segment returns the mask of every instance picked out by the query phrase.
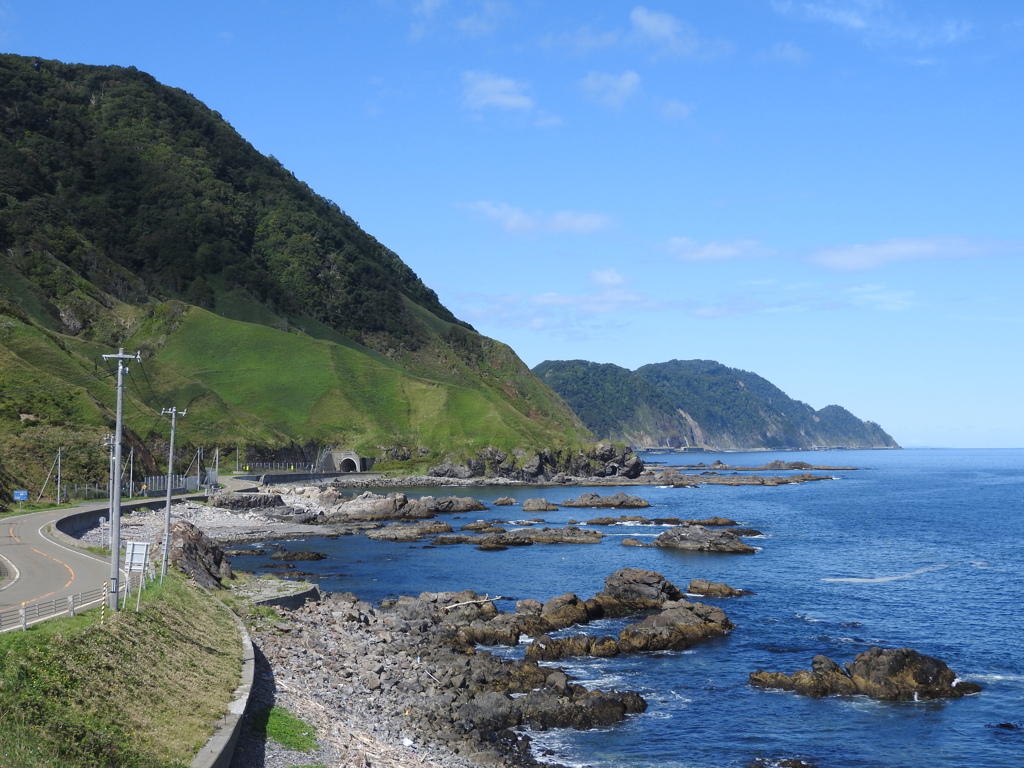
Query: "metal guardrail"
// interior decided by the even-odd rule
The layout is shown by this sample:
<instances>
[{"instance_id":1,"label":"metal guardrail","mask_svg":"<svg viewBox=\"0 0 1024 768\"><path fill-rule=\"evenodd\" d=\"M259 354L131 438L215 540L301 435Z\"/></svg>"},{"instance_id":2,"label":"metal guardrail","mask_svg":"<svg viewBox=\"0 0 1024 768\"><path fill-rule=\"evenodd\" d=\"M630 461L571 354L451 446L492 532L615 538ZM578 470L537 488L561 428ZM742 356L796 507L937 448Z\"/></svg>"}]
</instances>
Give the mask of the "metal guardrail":
<instances>
[{"instance_id":1,"label":"metal guardrail","mask_svg":"<svg viewBox=\"0 0 1024 768\"><path fill-rule=\"evenodd\" d=\"M75 615L77 610L102 602L106 598L108 587L105 585L96 589L61 598L39 601L0 611L0 632L10 631L16 629L26 630L30 625L61 615Z\"/></svg>"}]
</instances>

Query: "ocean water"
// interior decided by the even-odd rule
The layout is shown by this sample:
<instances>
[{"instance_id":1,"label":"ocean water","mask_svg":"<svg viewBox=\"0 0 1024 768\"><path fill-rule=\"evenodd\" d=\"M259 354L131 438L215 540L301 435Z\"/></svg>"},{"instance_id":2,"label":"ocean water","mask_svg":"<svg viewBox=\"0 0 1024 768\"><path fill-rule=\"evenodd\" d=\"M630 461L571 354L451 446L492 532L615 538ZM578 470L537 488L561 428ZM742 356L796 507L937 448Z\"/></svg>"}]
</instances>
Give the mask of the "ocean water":
<instances>
[{"instance_id":1,"label":"ocean water","mask_svg":"<svg viewBox=\"0 0 1024 768\"><path fill-rule=\"evenodd\" d=\"M362 536L280 542L285 548L324 551L330 558L301 565L328 591L351 591L373 602L390 595L470 588L493 597L546 599L569 591L587 599L602 588L605 576L624 566L656 570L684 589L692 577L724 582L757 595L716 601L738 627L727 637L681 652L558 663L587 686L639 690L649 702L648 711L612 728L583 732L558 730L534 735L536 749L563 764L647 768L742 768L796 758L822 768L934 768L940 766L1007 768L1024 764L1024 450L905 450L691 455L681 457L645 456L650 461L726 463L755 466L774 459L859 467L832 473L836 480L775 487L625 488L651 502L644 517L728 517L765 535L745 540L759 549L755 555L705 554L619 546L624 536L652 539L664 528L620 525L598 528L607 534L601 544L537 546L482 553L467 545L434 548L370 540ZM873 645L912 648L945 661L961 678L983 684L982 694L948 701L889 703L854 697L815 699L749 687L747 678L757 668L790 673L808 667L819 652L842 664ZM471 495L486 502L508 494L518 502L541 495L554 503L580 494L585 488L408 489L423 495ZM604 511L566 509L541 515L550 526L604 515ZM456 528L472 519L525 517L517 505L448 521ZM568 631L613 635L623 623L608 621ZM236 557L235 567L259 571L270 562L265 556ZM520 649L492 649L513 657Z\"/></svg>"}]
</instances>

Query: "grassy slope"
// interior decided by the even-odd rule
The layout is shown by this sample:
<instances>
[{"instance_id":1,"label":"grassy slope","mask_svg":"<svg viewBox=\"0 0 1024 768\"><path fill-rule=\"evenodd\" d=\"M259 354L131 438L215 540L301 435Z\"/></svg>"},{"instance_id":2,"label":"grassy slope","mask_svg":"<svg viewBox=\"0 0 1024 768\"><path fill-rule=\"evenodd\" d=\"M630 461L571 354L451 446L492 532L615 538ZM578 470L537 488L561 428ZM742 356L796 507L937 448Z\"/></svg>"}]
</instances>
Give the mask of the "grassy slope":
<instances>
[{"instance_id":1,"label":"grassy slope","mask_svg":"<svg viewBox=\"0 0 1024 768\"><path fill-rule=\"evenodd\" d=\"M0 634L0 750L5 768L35 768L44 765L78 768L101 765L110 768L163 768L186 766L211 733L211 726L226 710L241 671L241 648L235 623L223 605L173 574L162 587L152 585L145 594L141 612L108 613L101 627L97 608L72 619L53 619L24 632Z\"/></svg>"},{"instance_id":2,"label":"grassy slope","mask_svg":"<svg viewBox=\"0 0 1024 768\"><path fill-rule=\"evenodd\" d=\"M395 363L353 347L261 325L230 320L192 307L147 365L154 390L164 405L190 409L180 428L187 440L227 443L261 437L268 442L330 442L374 455L380 445L426 446L437 454L470 451L490 445L505 450L531 445L541 445L551 438L551 422L519 412L508 397L465 376L464 387L404 373Z\"/></svg>"}]
</instances>

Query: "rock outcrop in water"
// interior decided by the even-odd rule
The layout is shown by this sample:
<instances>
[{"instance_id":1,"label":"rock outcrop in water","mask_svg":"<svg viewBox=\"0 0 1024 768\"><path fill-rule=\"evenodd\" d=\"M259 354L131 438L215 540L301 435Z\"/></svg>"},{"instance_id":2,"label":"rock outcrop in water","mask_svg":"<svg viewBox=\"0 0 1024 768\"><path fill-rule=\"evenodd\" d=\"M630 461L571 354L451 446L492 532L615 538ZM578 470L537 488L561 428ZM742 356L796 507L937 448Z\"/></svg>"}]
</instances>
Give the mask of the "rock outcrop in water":
<instances>
[{"instance_id":1,"label":"rock outcrop in water","mask_svg":"<svg viewBox=\"0 0 1024 768\"><path fill-rule=\"evenodd\" d=\"M639 569L622 569L607 577L604 590L585 602L572 593L553 598L541 607L529 604L517 605L517 612L528 618L510 622L521 631L534 637L533 643L526 648L525 656L527 660L546 661L581 655L609 657L621 654L668 650L682 650L702 641L727 634L734 626L719 608L686 601L681 590L658 573ZM648 611L659 611L623 628L617 638L582 635L554 638L549 633L605 617L613 617Z\"/></svg>"},{"instance_id":2,"label":"rock outcrop in water","mask_svg":"<svg viewBox=\"0 0 1024 768\"><path fill-rule=\"evenodd\" d=\"M636 496L628 495L621 491L605 497L593 492L585 492L575 499L569 499L558 503L560 507L588 508L622 508L629 509L650 507L649 502Z\"/></svg>"},{"instance_id":3,"label":"rock outcrop in water","mask_svg":"<svg viewBox=\"0 0 1024 768\"><path fill-rule=\"evenodd\" d=\"M790 675L759 670L750 675L749 681L752 686L786 690L813 697L836 695L863 695L882 700L918 700L942 698L957 698L981 691L979 684L958 681L955 674L944 662L911 649L886 649L872 647L845 665L845 669L824 655L814 656L811 670L800 670Z\"/></svg>"},{"instance_id":4,"label":"rock outcrop in water","mask_svg":"<svg viewBox=\"0 0 1024 768\"><path fill-rule=\"evenodd\" d=\"M700 525L680 525L662 533L654 541L654 546L698 551L749 554L755 553L755 549L741 541L737 535L723 530L714 531Z\"/></svg>"}]
</instances>

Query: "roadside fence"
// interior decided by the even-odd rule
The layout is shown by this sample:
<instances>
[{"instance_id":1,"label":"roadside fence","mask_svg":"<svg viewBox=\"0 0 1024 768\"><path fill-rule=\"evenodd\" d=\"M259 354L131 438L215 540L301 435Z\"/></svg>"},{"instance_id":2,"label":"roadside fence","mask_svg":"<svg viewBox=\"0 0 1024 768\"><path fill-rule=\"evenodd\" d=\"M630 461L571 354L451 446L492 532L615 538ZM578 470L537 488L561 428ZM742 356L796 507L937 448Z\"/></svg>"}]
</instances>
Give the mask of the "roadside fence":
<instances>
[{"instance_id":1,"label":"roadside fence","mask_svg":"<svg viewBox=\"0 0 1024 768\"><path fill-rule=\"evenodd\" d=\"M76 611L104 601L107 594L108 587L106 583L102 587L62 598L39 601L0 611L0 633L17 629L27 630L28 626L53 617L63 615L75 615Z\"/></svg>"},{"instance_id":2,"label":"roadside fence","mask_svg":"<svg viewBox=\"0 0 1024 768\"><path fill-rule=\"evenodd\" d=\"M283 471L312 472L316 470L317 462L246 462L240 465L239 470L243 472L251 472L267 470Z\"/></svg>"}]
</instances>

